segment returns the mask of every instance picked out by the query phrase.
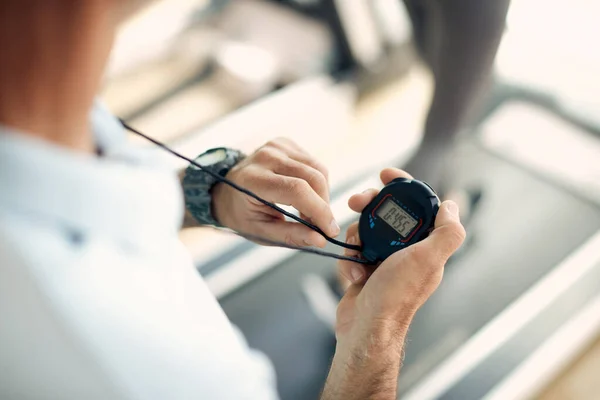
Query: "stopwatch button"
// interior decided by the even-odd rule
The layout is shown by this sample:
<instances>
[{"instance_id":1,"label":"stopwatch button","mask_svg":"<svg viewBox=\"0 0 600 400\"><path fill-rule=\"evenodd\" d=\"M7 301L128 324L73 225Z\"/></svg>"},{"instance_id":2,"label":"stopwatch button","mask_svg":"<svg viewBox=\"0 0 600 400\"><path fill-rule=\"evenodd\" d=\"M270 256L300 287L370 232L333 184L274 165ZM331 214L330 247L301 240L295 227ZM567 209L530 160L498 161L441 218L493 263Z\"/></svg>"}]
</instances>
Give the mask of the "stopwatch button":
<instances>
[{"instance_id":1,"label":"stopwatch button","mask_svg":"<svg viewBox=\"0 0 600 400\"><path fill-rule=\"evenodd\" d=\"M435 193L435 191L427 182L423 181L421 181L424 185L428 187L431 191Z\"/></svg>"}]
</instances>

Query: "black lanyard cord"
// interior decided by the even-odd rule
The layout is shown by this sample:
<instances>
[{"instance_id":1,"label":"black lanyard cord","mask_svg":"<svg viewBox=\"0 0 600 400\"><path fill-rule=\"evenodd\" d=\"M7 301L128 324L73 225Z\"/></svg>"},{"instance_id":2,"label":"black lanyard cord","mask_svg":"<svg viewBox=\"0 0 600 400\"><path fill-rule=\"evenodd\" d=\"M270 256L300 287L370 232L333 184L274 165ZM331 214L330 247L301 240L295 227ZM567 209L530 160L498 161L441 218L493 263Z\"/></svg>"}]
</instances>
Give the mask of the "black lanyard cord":
<instances>
[{"instance_id":1,"label":"black lanyard cord","mask_svg":"<svg viewBox=\"0 0 600 400\"><path fill-rule=\"evenodd\" d=\"M323 236L329 242L344 248L359 251L363 250L360 246L347 244L330 237L315 225L283 209L275 204L263 199L249 190L244 188L214 172L207 169L193 160L177 152L159 141L144 134L128 125L125 121L120 120L123 126L128 130L138 135L160 147L175 156L188 162L196 167L203 172L208 174L218 181L228 185L236 190L249 196L263 204L300 223ZM282 242L278 242L238 232L235 232L240 236L247 238L254 241L261 242L271 245L287 248L339 259L346 260L368 265L372 263L360 258L343 256L314 249L311 249L289 245Z\"/></svg>"},{"instance_id":2,"label":"black lanyard cord","mask_svg":"<svg viewBox=\"0 0 600 400\"><path fill-rule=\"evenodd\" d=\"M340 255L333 253L326 252L318 249L312 248L301 247L267 239L257 236L249 234L242 233L235 231L230 231L233 233L248 240L267 245L295 250L303 252L317 255L336 259L341 260L350 261L366 265L375 265L376 263L367 260L362 258Z\"/></svg>"}]
</instances>

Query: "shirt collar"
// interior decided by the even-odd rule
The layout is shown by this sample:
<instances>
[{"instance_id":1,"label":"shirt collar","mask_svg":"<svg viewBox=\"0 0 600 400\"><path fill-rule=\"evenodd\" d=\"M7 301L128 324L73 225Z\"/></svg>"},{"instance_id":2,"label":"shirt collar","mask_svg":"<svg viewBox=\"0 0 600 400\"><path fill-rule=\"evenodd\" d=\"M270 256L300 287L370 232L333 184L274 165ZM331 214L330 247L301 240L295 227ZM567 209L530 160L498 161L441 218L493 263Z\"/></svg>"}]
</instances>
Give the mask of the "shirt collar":
<instances>
[{"instance_id":1,"label":"shirt collar","mask_svg":"<svg viewBox=\"0 0 600 400\"><path fill-rule=\"evenodd\" d=\"M96 144L104 155L111 155L127 147L128 147L126 135L123 127L117 118L113 116L103 103L97 101L90 114L90 122L96 140Z\"/></svg>"},{"instance_id":2,"label":"shirt collar","mask_svg":"<svg viewBox=\"0 0 600 400\"><path fill-rule=\"evenodd\" d=\"M74 152L22 134L12 129L0 126L0 210L5 209L42 221L50 222L80 234L102 235L122 242L128 245L147 245L167 236L177 234L183 215L183 201L180 187L174 171L161 165L159 156L155 158L129 147L122 127L103 107L97 106L91 114L92 124L97 141L106 156L100 158Z\"/></svg>"}]
</instances>

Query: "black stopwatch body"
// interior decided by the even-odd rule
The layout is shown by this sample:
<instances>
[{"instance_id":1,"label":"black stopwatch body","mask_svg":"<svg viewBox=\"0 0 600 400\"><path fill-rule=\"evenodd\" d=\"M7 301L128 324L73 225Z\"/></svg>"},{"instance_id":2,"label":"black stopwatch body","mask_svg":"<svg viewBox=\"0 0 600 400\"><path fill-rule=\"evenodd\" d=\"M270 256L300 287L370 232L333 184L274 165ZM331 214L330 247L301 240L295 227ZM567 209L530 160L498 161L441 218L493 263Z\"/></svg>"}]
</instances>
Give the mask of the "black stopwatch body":
<instances>
[{"instance_id":1,"label":"black stopwatch body","mask_svg":"<svg viewBox=\"0 0 600 400\"><path fill-rule=\"evenodd\" d=\"M433 228L440 203L438 196L426 183L413 179L397 178L383 188L373 201L363 210L359 222L359 234L363 247L363 257L372 262L384 260L392 254L422 240L427 237Z\"/></svg>"}]
</instances>

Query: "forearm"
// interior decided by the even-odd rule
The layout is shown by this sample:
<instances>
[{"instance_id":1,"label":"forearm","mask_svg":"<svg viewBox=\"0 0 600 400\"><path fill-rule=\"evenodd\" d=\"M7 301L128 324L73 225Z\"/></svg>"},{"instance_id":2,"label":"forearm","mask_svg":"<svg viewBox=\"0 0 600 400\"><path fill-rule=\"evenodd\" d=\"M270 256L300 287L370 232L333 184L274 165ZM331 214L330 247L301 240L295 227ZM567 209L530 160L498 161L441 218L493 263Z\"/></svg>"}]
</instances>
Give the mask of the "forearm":
<instances>
[{"instance_id":1,"label":"forearm","mask_svg":"<svg viewBox=\"0 0 600 400\"><path fill-rule=\"evenodd\" d=\"M321 400L336 400L341 399L350 400L357 399L391 400L397 398L397 382L402 363L403 349L407 328L403 327L394 327L396 328L374 331L359 338L348 338L339 341L326 384L322 395Z\"/></svg>"}]
</instances>

